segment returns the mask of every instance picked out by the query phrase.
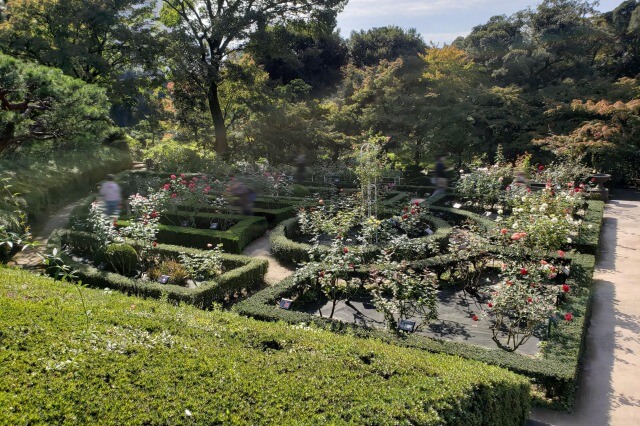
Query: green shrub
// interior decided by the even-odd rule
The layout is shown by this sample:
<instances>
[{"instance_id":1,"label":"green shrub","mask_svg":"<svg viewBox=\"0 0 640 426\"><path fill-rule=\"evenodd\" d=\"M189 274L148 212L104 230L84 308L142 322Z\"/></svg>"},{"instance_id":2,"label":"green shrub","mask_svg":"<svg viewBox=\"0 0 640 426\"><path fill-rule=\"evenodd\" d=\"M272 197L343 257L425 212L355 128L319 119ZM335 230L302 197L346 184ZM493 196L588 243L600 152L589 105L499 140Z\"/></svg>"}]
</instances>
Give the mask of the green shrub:
<instances>
[{"instance_id":1,"label":"green shrub","mask_svg":"<svg viewBox=\"0 0 640 426\"><path fill-rule=\"evenodd\" d=\"M228 166L218 160L214 151L205 149L199 146L195 143L183 143L172 140L159 142L145 151L144 155L147 160L150 160L151 168L158 171L171 172L179 171L183 173L190 172L213 172L223 176L229 173Z\"/></svg>"},{"instance_id":2,"label":"green shrub","mask_svg":"<svg viewBox=\"0 0 640 426\"><path fill-rule=\"evenodd\" d=\"M308 197L312 195L308 188L298 184L293 184L292 187L292 191L291 195L294 197Z\"/></svg>"},{"instance_id":3,"label":"green shrub","mask_svg":"<svg viewBox=\"0 0 640 426\"><path fill-rule=\"evenodd\" d=\"M323 424L522 425L529 410L529 392L527 380L502 369L442 354L430 354L377 341L337 335L316 329L260 322L217 310L208 312L91 289L82 289L83 301L69 285L16 270L0 269L0 324L3 361L0 365L0 416L6 424ZM85 305L91 312L90 333L83 333Z\"/></svg>"},{"instance_id":4,"label":"green shrub","mask_svg":"<svg viewBox=\"0 0 640 426\"><path fill-rule=\"evenodd\" d=\"M101 270L89 265L74 261L72 257L62 254L65 263L72 267L85 284L96 287L114 289L146 297L159 298L166 296L171 301L182 301L204 309L210 308L214 302L219 302L242 291L254 289L262 285L268 265L267 260L229 254L222 254L222 267L225 272L210 280L200 283L198 287L193 289L171 284L162 284L155 282L129 278L122 275ZM50 235L48 243L48 252L57 249L60 253L62 247L79 248L77 254L90 257L94 251L80 251L84 250L92 250L88 240L98 244L97 239L91 234L82 231L66 230L56 230ZM200 250L163 244L158 244L154 250L161 257L176 260L181 253L201 255L207 252Z\"/></svg>"},{"instance_id":5,"label":"green shrub","mask_svg":"<svg viewBox=\"0 0 640 426\"><path fill-rule=\"evenodd\" d=\"M135 249L130 244L109 244L104 251L104 259L113 271L126 276L131 276L136 266L138 259L138 255Z\"/></svg>"}]
</instances>

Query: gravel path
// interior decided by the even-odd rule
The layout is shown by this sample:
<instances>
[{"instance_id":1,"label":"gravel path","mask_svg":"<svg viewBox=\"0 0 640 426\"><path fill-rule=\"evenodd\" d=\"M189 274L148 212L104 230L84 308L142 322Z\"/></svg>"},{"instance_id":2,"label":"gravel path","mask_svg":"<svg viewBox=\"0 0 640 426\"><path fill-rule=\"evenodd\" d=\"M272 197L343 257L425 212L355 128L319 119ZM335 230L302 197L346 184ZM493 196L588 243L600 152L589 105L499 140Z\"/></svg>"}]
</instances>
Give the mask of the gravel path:
<instances>
[{"instance_id":1,"label":"gravel path","mask_svg":"<svg viewBox=\"0 0 640 426\"><path fill-rule=\"evenodd\" d=\"M269 239L271 230L267 230L266 234L254 241L245 248L242 254L247 256L266 259L269 263L269 267L266 275L265 276L265 282L270 285L273 285L293 274L294 271L283 266L270 254L270 244Z\"/></svg>"}]
</instances>

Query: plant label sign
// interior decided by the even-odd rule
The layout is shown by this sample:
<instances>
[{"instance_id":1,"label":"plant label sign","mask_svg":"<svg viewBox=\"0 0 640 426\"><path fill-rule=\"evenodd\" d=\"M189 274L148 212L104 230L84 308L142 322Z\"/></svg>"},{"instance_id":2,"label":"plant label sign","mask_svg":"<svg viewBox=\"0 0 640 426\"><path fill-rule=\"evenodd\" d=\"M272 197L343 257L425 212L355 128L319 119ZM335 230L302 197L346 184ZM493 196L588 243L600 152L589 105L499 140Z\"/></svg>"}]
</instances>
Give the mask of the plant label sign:
<instances>
[{"instance_id":1,"label":"plant label sign","mask_svg":"<svg viewBox=\"0 0 640 426\"><path fill-rule=\"evenodd\" d=\"M428 235L433 235L434 233L434 231L430 228L429 227L425 229L425 233Z\"/></svg>"},{"instance_id":2,"label":"plant label sign","mask_svg":"<svg viewBox=\"0 0 640 426\"><path fill-rule=\"evenodd\" d=\"M170 276L166 275L162 275L156 280L160 283L163 284L167 284L170 278Z\"/></svg>"},{"instance_id":3,"label":"plant label sign","mask_svg":"<svg viewBox=\"0 0 640 426\"><path fill-rule=\"evenodd\" d=\"M282 298L279 304L279 307L282 309L288 310L290 307L292 303L292 300Z\"/></svg>"},{"instance_id":4,"label":"plant label sign","mask_svg":"<svg viewBox=\"0 0 640 426\"><path fill-rule=\"evenodd\" d=\"M216 222L212 222L210 225L210 229L215 230L219 229L218 228L218 223Z\"/></svg>"},{"instance_id":5,"label":"plant label sign","mask_svg":"<svg viewBox=\"0 0 640 426\"><path fill-rule=\"evenodd\" d=\"M402 331L409 332L413 332L415 329L416 322L415 321L401 320L398 326L398 329Z\"/></svg>"}]
</instances>

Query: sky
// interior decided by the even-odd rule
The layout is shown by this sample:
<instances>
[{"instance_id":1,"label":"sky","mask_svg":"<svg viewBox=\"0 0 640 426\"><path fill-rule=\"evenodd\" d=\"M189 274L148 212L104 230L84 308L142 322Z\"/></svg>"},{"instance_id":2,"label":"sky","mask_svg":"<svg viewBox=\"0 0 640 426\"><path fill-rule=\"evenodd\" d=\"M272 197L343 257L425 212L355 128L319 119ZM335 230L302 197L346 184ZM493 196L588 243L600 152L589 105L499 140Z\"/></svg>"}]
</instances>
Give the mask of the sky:
<instances>
[{"instance_id":1,"label":"sky","mask_svg":"<svg viewBox=\"0 0 640 426\"><path fill-rule=\"evenodd\" d=\"M542 1L528 0L350 0L343 12L338 15L338 26L343 37L349 37L350 32L391 25L395 25L406 29L415 28L427 43L431 41L441 46L445 43L450 43L459 36L465 36L469 34L474 26L486 23L490 17L497 15L509 15L529 7L535 8ZM624 0L601 0L596 9L600 11L610 11L616 8Z\"/></svg>"}]
</instances>

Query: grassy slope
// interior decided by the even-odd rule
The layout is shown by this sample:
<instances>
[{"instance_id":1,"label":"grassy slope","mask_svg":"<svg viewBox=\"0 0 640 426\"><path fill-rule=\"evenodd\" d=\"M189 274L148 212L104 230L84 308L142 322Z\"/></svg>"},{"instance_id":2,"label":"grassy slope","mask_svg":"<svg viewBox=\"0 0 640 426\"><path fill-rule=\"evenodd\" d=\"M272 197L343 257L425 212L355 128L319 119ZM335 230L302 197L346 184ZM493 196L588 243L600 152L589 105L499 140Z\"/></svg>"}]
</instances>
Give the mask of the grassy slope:
<instances>
[{"instance_id":1,"label":"grassy slope","mask_svg":"<svg viewBox=\"0 0 640 426\"><path fill-rule=\"evenodd\" d=\"M251 423L255 424L330 423L386 424L390 423L453 424L521 424L528 409L528 382L517 375L479 363L322 331L276 323L264 323L219 311L208 312L91 289L81 290L91 317L87 328L78 292L71 286L20 271L0 268L0 423L102 424ZM193 414L188 419L185 409Z\"/></svg>"}]
</instances>

